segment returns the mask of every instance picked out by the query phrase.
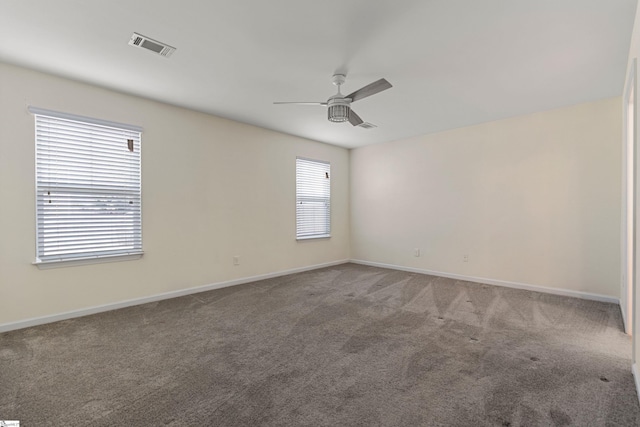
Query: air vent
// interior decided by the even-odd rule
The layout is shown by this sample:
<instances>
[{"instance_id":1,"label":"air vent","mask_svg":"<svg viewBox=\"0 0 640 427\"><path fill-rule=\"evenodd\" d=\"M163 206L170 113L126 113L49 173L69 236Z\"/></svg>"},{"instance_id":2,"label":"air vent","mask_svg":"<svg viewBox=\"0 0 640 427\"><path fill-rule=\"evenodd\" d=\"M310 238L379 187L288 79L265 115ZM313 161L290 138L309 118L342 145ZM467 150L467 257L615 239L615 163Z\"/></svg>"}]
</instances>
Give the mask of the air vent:
<instances>
[{"instance_id":1,"label":"air vent","mask_svg":"<svg viewBox=\"0 0 640 427\"><path fill-rule=\"evenodd\" d=\"M358 126L363 128L368 129L376 128L377 126L371 123L367 122L364 122L358 125Z\"/></svg>"},{"instance_id":2,"label":"air vent","mask_svg":"<svg viewBox=\"0 0 640 427\"><path fill-rule=\"evenodd\" d=\"M172 55L176 48L149 38L145 36L141 35L137 33L133 33L130 39L129 44L130 45L146 49L151 51L164 57L168 57Z\"/></svg>"}]
</instances>

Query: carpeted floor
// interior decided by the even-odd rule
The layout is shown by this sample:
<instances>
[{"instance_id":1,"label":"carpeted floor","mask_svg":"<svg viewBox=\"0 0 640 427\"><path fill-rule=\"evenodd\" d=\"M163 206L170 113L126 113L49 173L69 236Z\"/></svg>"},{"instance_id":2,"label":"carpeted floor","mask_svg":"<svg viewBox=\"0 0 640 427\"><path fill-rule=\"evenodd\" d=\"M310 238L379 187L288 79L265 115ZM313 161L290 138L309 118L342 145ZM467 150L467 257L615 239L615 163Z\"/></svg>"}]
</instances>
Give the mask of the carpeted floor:
<instances>
[{"instance_id":1,"label":"carpeted floor","mask_svg":"<svg viewBox=\"0 0 640 427\"><path fill-rule=\"evenodd\" d=\"M619 308L614 305L351 264L347 264L11 332L0 335L0 419L21 419L21 426L518 426L640 426L640 410L630 368L631 339L623 334Z\"/></svg>"}]
</instances>

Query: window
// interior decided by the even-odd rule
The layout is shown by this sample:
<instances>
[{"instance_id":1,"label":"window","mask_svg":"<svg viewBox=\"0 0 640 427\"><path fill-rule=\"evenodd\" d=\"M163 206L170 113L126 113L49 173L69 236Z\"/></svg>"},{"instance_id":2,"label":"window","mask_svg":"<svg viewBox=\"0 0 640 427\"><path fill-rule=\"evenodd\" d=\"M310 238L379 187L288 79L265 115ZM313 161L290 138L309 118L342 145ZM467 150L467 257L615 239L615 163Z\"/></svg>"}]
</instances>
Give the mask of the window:
<instances>
[{"instance_id":1,"label":"window","mask_svg":"<svg viewBox=\"0 0 640 427\"><path fill-rule=\"evenodd\" d=\"M330 237L330 163L321 161L297 158L296 163L296 233L297 239Z\"/></svg>"},{"instance_id":2,"label":"window","mask_svg":"<svg viewBox=\"0 0 640 427\"><path fill-rule=\"evenodd\" d=\"M130 125L123 125L43 110L30 107L30 111L35 114L36 138L36 211L37 237L36 264L71 263L89 260L102 261L140 257L142 253L141 214L141 129Z\"/></svg>"}]
</instances>

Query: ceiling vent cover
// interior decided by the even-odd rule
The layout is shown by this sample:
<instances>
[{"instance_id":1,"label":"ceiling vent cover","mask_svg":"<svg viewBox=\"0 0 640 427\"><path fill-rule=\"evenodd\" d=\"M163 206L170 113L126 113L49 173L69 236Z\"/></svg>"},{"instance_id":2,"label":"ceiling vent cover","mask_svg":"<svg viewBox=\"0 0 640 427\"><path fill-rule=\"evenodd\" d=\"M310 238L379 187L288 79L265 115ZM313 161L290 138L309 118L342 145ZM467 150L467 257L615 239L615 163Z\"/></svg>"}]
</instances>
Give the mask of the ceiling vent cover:
<instances>
[{"instance_id":1,"label":"ceiling vent cover","mask_svg":"<svg viewBox=\"0 0 640 427\"><path fill-rule=\"evenodd\" d=\"M172 55L176 48L152 39L137 33L133 33L130 39L129 44L130 45L146 49L151 51L164 57L168 57Z\"/></svg>"},{"instance_id":2,"label":"ceiling vent cover","mask_svg":"<svg viewBox=\"0 0 640 427\"><path fill-rule=\"evenodd\" d=\"M358 125L358 126L365 129L369 129L376 128L377 126L371 123L367 122L364 122Z\"/></svg>"}]
</instances>

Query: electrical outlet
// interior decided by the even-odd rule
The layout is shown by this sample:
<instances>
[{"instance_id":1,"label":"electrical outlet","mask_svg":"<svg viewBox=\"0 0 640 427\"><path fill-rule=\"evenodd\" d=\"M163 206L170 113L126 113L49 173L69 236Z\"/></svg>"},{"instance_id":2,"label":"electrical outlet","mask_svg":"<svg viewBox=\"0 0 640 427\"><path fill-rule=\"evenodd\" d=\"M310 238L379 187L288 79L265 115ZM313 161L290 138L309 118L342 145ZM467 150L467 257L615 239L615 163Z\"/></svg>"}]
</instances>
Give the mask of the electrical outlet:
<instances>
[{"instance_id":1,"label":"electrical outlet","mask_svg":"<svg viewBox=\"0 0 640 427\"><path fill-rule=\"evenodd\" d=\"M233 265L237 266L240 265L240 257L238 256L234 256L233 259Z\"/></svg>"},{"instance_id":2,"label":"electrical outlet","mask_svg":"<svg viewBox=\"0 0 640 427\"><path fill-rule=\"evenodd\" d=\"M414 256L416 257L420 257L420 250L419 248L415 248L414 251Z\"/></svg>"},{"instance_id":3,"label":"electrical outlet","mask_svg":"<svg viewBox=\"0 0 640 427\"><path fill-rule=\"evenodd\" d=\"M469 261L469 257L468 254L464 254L463 257L463 262L467 262Z\"/></svg>"}]
</instances>

